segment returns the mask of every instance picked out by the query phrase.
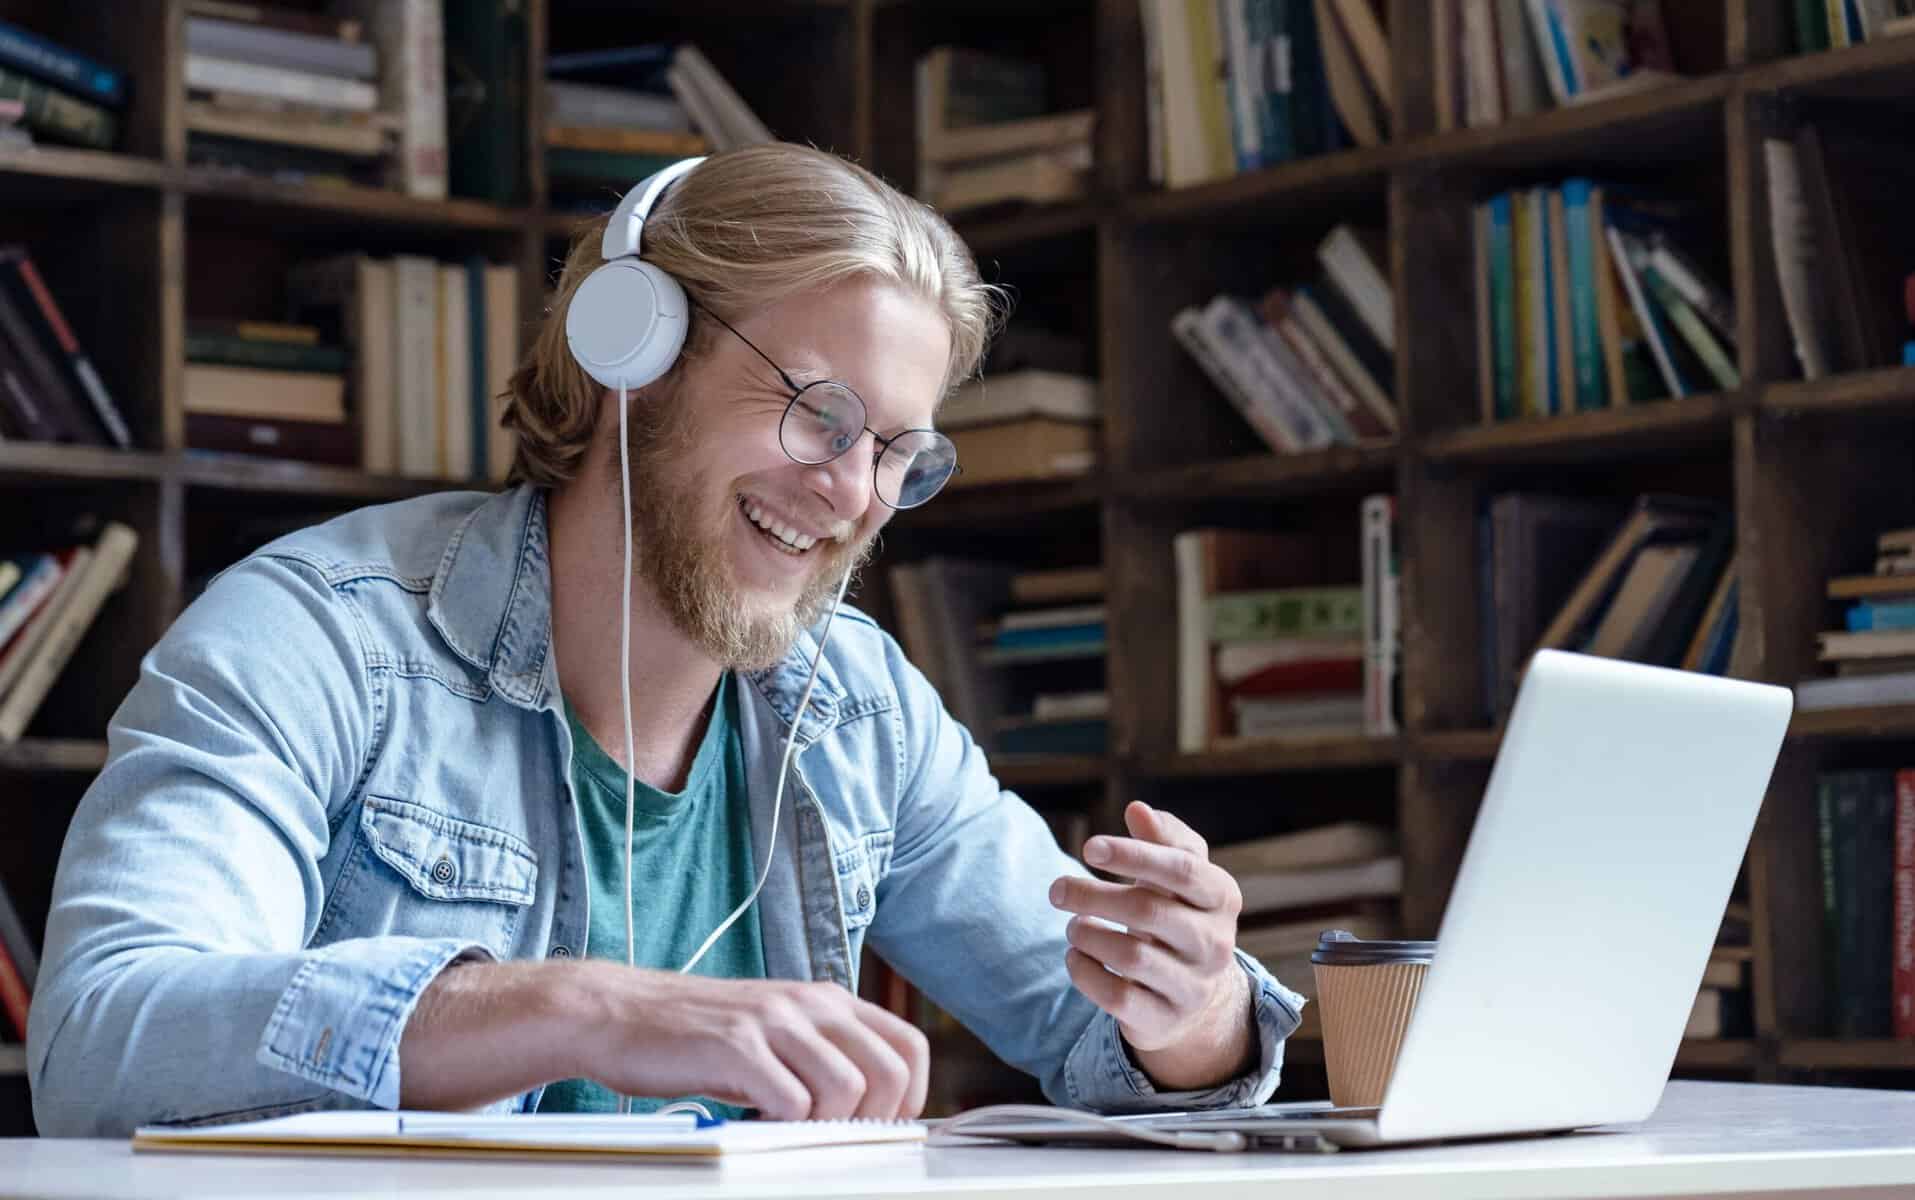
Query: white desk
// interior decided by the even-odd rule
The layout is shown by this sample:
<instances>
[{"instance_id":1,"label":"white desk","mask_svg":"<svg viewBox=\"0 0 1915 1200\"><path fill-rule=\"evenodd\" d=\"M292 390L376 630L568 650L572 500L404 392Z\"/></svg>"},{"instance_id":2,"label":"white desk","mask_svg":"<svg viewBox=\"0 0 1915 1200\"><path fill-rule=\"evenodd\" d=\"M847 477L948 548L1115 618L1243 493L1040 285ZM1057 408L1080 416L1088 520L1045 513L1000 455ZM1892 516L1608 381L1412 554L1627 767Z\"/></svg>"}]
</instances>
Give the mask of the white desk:
<instances>
[{"instance_id":1,"label":"white desk","mask_svg":"<svg viewBox=\"0 0 1915 1200\"><path fill-rule=\"evenodd\" d=\"M0 1139L0 1194L39 1197L269 1196L281 1200L344 1194L452 1195L513 1200L640 1192L649 1198L878 1197L1094 1196L1099 1200L1170 1196L1185 1200L1255 1197L1285 1200L1381 1200L1400 1197L1545 1198L1636 1196L1690 1197L1757 1193L1857 1200L1915 1195L1915 1093L1674 1081L1653 1118L1640 1127L1500 1142L1306 1156L983 1146L903 1146L788 1152L712 1165L686 1165L135 1154L119 1141Z\"/></svg>"}]
</instances>

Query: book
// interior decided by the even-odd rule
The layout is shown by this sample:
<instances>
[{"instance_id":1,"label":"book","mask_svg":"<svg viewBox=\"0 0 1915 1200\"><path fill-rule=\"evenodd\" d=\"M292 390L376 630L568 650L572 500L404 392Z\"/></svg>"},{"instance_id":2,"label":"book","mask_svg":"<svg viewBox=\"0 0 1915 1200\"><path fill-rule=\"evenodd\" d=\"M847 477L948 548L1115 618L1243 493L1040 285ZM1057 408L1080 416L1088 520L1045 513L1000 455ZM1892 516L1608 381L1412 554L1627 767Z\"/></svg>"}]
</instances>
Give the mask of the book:
<instances>
[{"instance_id":1,"label":"book","mask_svg":"<svg viewBox=\"0 0 1915 1200\"><path fill-rule=\"evenodd\" d=\"M369 37L378 49L379 81L371 101L363 105L396 116L398 124L398 150L392 159L389 184L411 196L441 200L449 194L448 114L446 84L445 10L441 0L353 0L345 9L363 21ZM355 91L354 101L364 99Z\"/></svg>"},{"instance_id":2,"label":"book","mask_svg":"<svg viewBox=\"0 0 1915 1200\"><path fill-rule=\"evenodd\" d=\"M1556 615L1545 628L1534 649L1578 649L1586 633L1601 616L1638 551L1650 543L1674 540L1693 540L1706 534L1721 518L1720 507L1710 502L1659 494L1641 496Z\"/></svg>"},{"instance_id":3,"label":"book","mask_svg":"<svg viewBox=\"0 0 1915 1200\"><path fill-rule=\"evenodd\" d=\"M193 16L245 23L259 27L354 43L362 40L364 33L361 21L271 4L252 3L247 0L187 0L187 12Z\"/></svg>"},{"instance_id":4,"label":"book","mask_svg":"<svg viewBox=\"0 0 1915 1200\"><path fill-rule=\"evenodd\" d=\"M1837 1037L1888 1037L1892 1027L1892 909L1893 841L1897 794L1894 771L1863 769L1824 772L1817 777L1817 845L1820 858L1830 1032Z\"/></svg>"},{"instance_id":5,"label":"book","mask_svg":"<svg viewBox=\"0 0 1915 1200\"><path fill-rule=\"evenodd\" d=\"M190 52L185 58L185 82L190 89L201 91L228 91L293 101L346 111L369 112L378 107L379 91L369 82Z\"/></svg>"},{"instance_id":6,"label":"book","mask_svg":"<svg viewBox=\"0 0 1915 1200\"><path fill-rule=\"evenodd\" d=\"M146 1125L135 1129L131 1144L136 1151L232 1153L239 1150L382 1153L409 1155L450 1152L500 1158L582 1155L605 1160L640 1157L702 1160L794 1149L924 1141L927 1127L920 1122L859 1119L784 1122L710 1120L691 1114L651 1115L591 1114L465 1114L400 1110L396 1111L330 1111L211 1126Z\"/></svg>"},{"instance_id":7,"label":"book","mask_svg":"<svg viewBox=\"0 0 1915 1200\"><path fill-rule=\"evenodd\" d=\"M75 337L63 313L24 246L0 247L0 275L27 315L29 323L35 325L51 351L57 351L75 388L88 402L92 417L104 431L110 443L121 448L130 448L133 439L120 410L91 361Z\"/></svg>"},{"instance_id":8,"label":"book","mask_svg":"<svg viewBox=\"0 0 1915 1200\"><path fill-rule=\"evenodd\" d=\"M190 449L216 452L257 454L282 459L357 468L362 465L359 429L348 423L331 421L309 421L190 412L185 417L185 445Z\"/></svg>"},{"instance_id":9,"label":"book","mask_svg":"<svg viewBox=\"0 0 1915 1200\"><path fill-rule=\"evenodd\" d=\"M76 581L41 640L31 651L18 676L0 699L0 744L17 742L111 592L121 584L139 540L133 529L119 522L108 522L94 545L92 557L74 573Z\"/></svg>"},{"instance_id":10,"label":"book","mask_svg":"<svg viewBox=\"0 0 1915 1200\"><path fill-rule=\"evenodd\" d=\"M123 109L127 101L127 77L116 69L10 22L0 21L0 66L33 77L81 100L114 109Z\"/></svg>"},{"instance_id":11,"label":"book","mask_svg":"<svg viewBox=\"0 0 1915 1200\"><path fill-rule=\"evenodd\" d=\"M0 63L0 102L15 101L22 106L18 122L37 138L94 149L110 149L116 143L120 119L105 107L69 94Z\"/></svg>"},{"instance_id":12,"label":"book","mask_svg":"<svg viewBox=\"0 0 1915 1200\"><path fill-rule=\"evenodd\" d=\"M1011 580L1010 601L1021 605L1053 603L1101 598L1106 594L1107 578L1101 567L1068 567L1018 572Z\"/></svg>"},{"instance_id":13,"label":"book","mask_svg":"<svg viewBox=\"0 0 1915 1200\"><path fill-rule=\"evenodd\" d=\"M952 488L974 487L992 483L1042 480L1080 476L1089 473L1096 465L1100 432L1098 426L1046 417L1033 417L957 429L950 432L962 470L949 481Z\"/></svg>"},{"instance_id":14,"label":"book","mask_svg":"<svg viewBox=\"0 0 1915 1200\"><path fill-rule=\"evenodd\" d=\"M448 193L509 205L523 199L527 132L527 88L528 4L523 0L444 0L444 91Z\"/></svg>"},{"instance_id":15,"label":"book","mask_svg":"<svg viewBox=\"0 0 1915 1200\"><path fill-rule=\"evenodd\" d=\"M1512 491L1491 498L1487 514L1490 536L1488 571L1489 595L1483 618L1485 642L1491 649L1492 672L1486 706L1491 724L1500 724L1513 704L1522 666L1542 635L1550 618L1560 611L1627 513L1624 504L1608 500Z\"/></svg>"},{"instance_id":16,"label":"book","mask_svg":"<svg viewBox=\"0 0 1915 1200\"><path fill-rule=\"evenodd\" d=\"M1403 858L1394 855L1367 861L1338 865L1308 867L1242 874L1236 878L1243 898L1242 913L1252 915L1301 906L1368 898L1399 896L1403 885Z\"/></svg>"},{"instance_id":17,"label":"book","mask_svg":"<svg viewBox=\"0 0 1915 1200\"><path fill-rule=\"evenodd\" d=\"M186 49L190 53L345 78L372 80L376 78L378 66L376 47L363 41L347 41L334 36L272 28L247 22L189 14L185 23Z\"/></svg>"},{"instance_id":18,"label":"book","mask_svg":"<svg viewBox=\"0 0 1915 1200\"><path fill-rule=\"evenodd\" d=\"M1896 772L1896 810L1893 829L1893 846L1891 980L1891 1034L1898 1038L1915 1038L1915 771L1905 769Z\"/></svg>"},{"instance_id":19,"label":"book","mask_svg":"<svg viewBox=\"0 0 1915 1200\"><path fill-rule=\"evenodd\" d=\"M1397 550L1395 497L1385 494L1365 497L1361 503L1363 634L1363 732L1372 736L1392 736L1399 730L1401 631L1400 600L1400 566Z\"/></svg>"},{"instance_id":20,"label":"book","mask_svg":"<svg viewBox=\"0 0 1915 1200\"><path fill-rule=\"evenodd\" d=\"M5 950L19 974L26 989L30 992L37 985L38 957L35 941L3 881L0 881L0 949Z\"/></svg>"},{"instance_id":21,"label":"book","mask_svg":"<svg viewBox=\"0 0 1915 1200\"><path fill-rule=\"evenodd\" d=\"M86 412L86 404L56 359L58 347L46 341L35 322L33 304L8 283L8 273L0 270L0 347L22 388L9 407L16 412L31 407L31 414L39 418L27 427L51 434L50 440L105 444L105 434Z\"/></svg>"},{"instance_id":22,"label":"book","mask_svg":"<svg viewBox=\"0 0 1915 1200\"><path fill-rule=\"evenodd\" d=\"M1330 866L1341 866L1389 857L1399 852L1397 834L1385 827L1359 821L1342 821L1287 833L1210 847L1210 861L1234 875L1287 871Z\"/></svg>"},{"instance_id":23,"label":"book","mask_svg":"<svg viewBox=\"0 0 1915 1200\"><path fill-rule=\"evenodd\" d=\"M1394 297L1384 266L1388 262L1385 241L1375 230L1359 231L1348 224L1338 224L1317 247L1317 257L1330 279L1338 288L1386 353L1394 354L1396 346L1394 331Z\"/></svg>"},{"instance_id":24,"label":"book","mask_svg":"<svg viewBox=\"0 0 1915 1200\"><path fill-rule=\"evenodd\" d=\"M185 369L185 408L186 412L270 419L345 422L345 379L342 375L275 370L189 362Z\"/></svg>"}]
</instances>

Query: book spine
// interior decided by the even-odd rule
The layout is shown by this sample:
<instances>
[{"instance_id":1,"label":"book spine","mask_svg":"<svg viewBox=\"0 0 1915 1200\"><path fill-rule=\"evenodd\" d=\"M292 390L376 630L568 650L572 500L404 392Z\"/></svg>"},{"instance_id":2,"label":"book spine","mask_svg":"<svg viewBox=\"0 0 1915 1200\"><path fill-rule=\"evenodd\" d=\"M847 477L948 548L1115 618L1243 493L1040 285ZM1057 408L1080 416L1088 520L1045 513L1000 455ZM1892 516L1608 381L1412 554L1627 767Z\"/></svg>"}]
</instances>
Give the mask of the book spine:
<instances>
[{"instance_id":1,"label":"book spine","mask_svg":"<svg viewBox=\"0 0 1915 1200\"><path fill-rule=\"evenodd\" d=\"M72 593L0 706L0 745L17 741L98 613L107 596L121 580L139 540L131 528L116 522L108 524Z\"/></svg>"},{"instance_id":2,"label":"book spine","mask_svg":"<svg viewBox=\"0 0 1915 1200\"><path fill-rule=\"evenodd\" d=\"M118 109L126 104L126 78L120 72L12 24L0 20L0 65L34 76L81 98Z\"/></svg>"},{"instance_id":3,"label":"book spine","mask_svg":"<svg viewBox=\"0 0 1915 1200\"><path fill-rule=\"evenodd\" d=\"M1177 601L1178 659L1178 707L1177 746L1180 753L1198 753L1205 749L1210 739L1214 683L1210 646L1204 565L1206 533L1194 530L1173 535L1173 555Z\"/></svg>"},{"instance_id":4,"label":"book spine","mask_svg":"<svg viewBox=\"0 0 1915 1200\"><path fill-rule=\"evenodd\" d=\"M468 256L465 264L467 295L467 418L470 423L466 464L468 477L477 481L488 480L491 474L487 420L488 414L486 261L480 255Z\"/></svg>"},{"instance_id":5,"label":"book spine","mask_svg":"<svg viewBox=\"0 0 1915 1200\"><path fill-rule=\"evenodd\" d=\"M1264 165L1280 164L1299 157L1297 129L1294 119L1295 61L1288 0L1252 0L1253 12L1257 14L1259 36L1252 50L1257 61L1261 86L1257 98L1264 143L1261 157Z\"/></svg>"},{"instance_id":6,"label":"book spine","mask_svg":"<svg viewBox=\"0 0 1915 1200\"><path fill-rule=\"evenodd\" d=\"M1209 597L1209 637L1212 642L1244 642L1296 637L1363 637L1363 590L1359 587L1282 589L1271 591L1223 593Z\"/></svg>"},{"instance_id":7,"label":"book spine","mask_svg":"<svg viewBox=\"0 0 1915 1200\"><path fill-rule=\"evenodd\" d=\"M1201 314L1193 308L1182 310L1172 321L1172 333L1213 383L1271 450L1280 453L1291 453L1301 448L1293 441L1290 432L1264 410L1248 389L1247 383L1212 343Z\"/></svg>"},{"instance_id":8,"label":"book spine","mask_svg":"<svg viewBox=\"0 0 1915 1200\"><path fill-rule=\"evenodd\" d=\"M1515 319L1521 416L1539 417L1548 415L1545 348L1548 328L1541 318L1544 311L1543 233L1538 192L1527 188L1513 194L1513 221L1515 285Z\"/></svg>"},{"instance_id":9,"label":"book spine","mask_svg":"<svg viewBox=\"0 0 1915 1200\"><path fill-rule=\"evenodd\" d=\"M57 587L64 573L59 561L54 555L42 554L0 601L0 647L4 647L18 630L23 627Z\"/></svg>"},{"instance_id":10,"label":"book spine","mask_svg":"<svg viewBox=\"0 0 1915 1200\"><path fill-rule=\"evenodd\" d=\"M1390 495L1366 496L1361 506L1364 612L1364 661L1363 680L1365 733L1374 736L1391 736L1397 732L1394 699L1397 670L1398 614L1397 575L1394 542L1394 500Z\"/></svg>"},{"instance_id":11,"label":"book spine","mask_svg":"<svg viewBox=\"0 0 1915 1200\"><path fill-rule=\"evenodd\" d=\"M1638 265L1628 235L1612 225L1605 230L1620 278L1664 382L1672 397L1680 398L1691 394L1670 353L1664 328L1648 298L1638 272Z\"/></svg>"},{"instance_id":12,"label":"book spine","mask_svg":"<svg viewBox=\"0 0 1915 1200\"><path fill-rule=\"evenodd\" d=\"M185 343L185 356L187 362L328 374L342 373L350 367L350 356L343 347L311 345L207 332L188 332Z\"/></svg>"},{"instance_id":13,"label":"book spine","mask_svg":"<svg viewBox=\"0 0 1915 1200\"><path fill-rule=\"evenodd\" d=\"M22 254L11 259L9 264L26 289L37 309L40 319L65 357L72 374L90 401L94 414L114 445L124 449L132 445L131 434L118 407L76 338L30 257Z\"/></svg>"},{"instance_id":14,"label":"book spine","mask_svg":"<svg viewBox=\"0 0 1915 1200\"><path fill-rule=\"evenodd\" d=\"M1271 405L1276 415L1290 430L1303 449L1320 449L1339 442L1352 443L1355 439L1346 422L1341 428L1318 404L1291 371L1275 333L1246 306L1233 299L1222 302L1207 316L1223 344L1247 364L1257 383L1256 394Z\"/></svg>"},{"instance_id":15,"label":"book spine","mask_svg":"<svg viewBox=\"0 0 1915 1200\"><path fill-rule=\"evenodd\" d=\"M34 391L26 376L24 366L15 356L4 334L0 334L0 413L4 413L10 434L31 441L56 441L60 435L60 428Z\"/></svg>"},{"instance_id":16,"label":"book spine","mask_svg":"<svg viewBox=\"0 0 1915 1200\"><path fill-rule=\"evenodd\" d=\"M1719 389L1727 391L1740 387L1739 372L1722 347L1691 306L1652 266L1642 270L1642 280L1654 302L1667 314L1670 325L1680 334L1709 372Z\"/></svg>"},{"instance_id":17,"label":"book spine","mask_svg":"<svg viewBox=\"0 0 1915 1200\"><path fill-rule=\"evenodd\" d=\"M1239 172L1257 170L1262 164L1263 139L1258 113L1258 95L1261 90L1261 82L1253 65L1252 16L1248 10L1257 0L1213 0L1224 56L1227 106L1236 166Z\"/></svg>"},{"instance_id":18,"label":"book spine","mask_svg":"<svg viewBox=\"0 0 1915 1200\"><path fill-rule=\"evenodd\" d=\"M369 112L378 106L377 89L365 82L188 53L185 62L186 85L192 89L207 91L229 91L356 112Z\"/></svg>"},{"instance_id":19,"label":"book spine","mask_svg":"<svg viewBox=\"0 0 1915 1200\"><path fill-rule=\"evenodd\" d=\"M4 884L0 881L0 947L10 955L29 993L37 985L38 955L28 930Z\"/></svg>"},{"instance_id":20,"label":"book spine","mask_svg":"<svg viewBox=\"0 0 1915 1200\"><path fill-rule=\"evenodd\" d=\"M1896 811L1893 836L1894 866L1892 899L1893 937L1891 950L1892 972L1892 1035L1898 1038L1915 1038L1915 770L1902 770L1896 776Z\"/></svg>"},{"instance_id":21,"label":"book spine","mask_svg":"<svg viewBox=\"0 0 1915 1200\"><path fill-rule=\"evenodd\" d=\"M62 92L16 71L0 66L0 100L20 100L24 106L22 121L29 130L50 139L94 149L110 149L116 140L118 119L105 108Z\"/></svg>"},{"instance_id":22,"label":"book spine","mask_svg":"<svg viewBox=\"0 0 1915 1200\"><path fill-rule=\"evenodd\" d=\"M1518 357L1517 298L1515 294L1515 244L1511 195L1505 191L1489 200L1488 281L1493 362L1489 366L1493 374L1495 416L1497 420L1513 419L1522 414L1522 399L1518 376Z\"/></svg>"},{"instance_id":23,"label":"book spine","mask_svg":"<svg viewBox=\"0 0 1915 1200\"><path fill-rule=\"evenodd\" d=\"M1840 911L1837 873L1835 797L1836 784L1832 776L1825 773L1817 777L1816 806L1817 836L1823 945L1823 973L1824 993L1829 999L1829 1028L1832 1033L1839 1027L1839 1017L1835 1010L1836 998L1840 996L1841 978L1839 942L1840 938Z\"/></svg>"},{"instance_id":24,"label":"book spine","mask_svg":"<svg viewBox=\"0 0 1915 1200\"><path fill-rule=\"evenodd\" d=\"M5 272L0 270L0 337L8 342L22 369L22 378L34 396L41 402L40 410L57 430L56 438L73 441L98 443L104 440L84 418L78 398L72 392L63 373L57 369L30 322L27 308L5 283Z\"/></svg>"},{"instance_id":25,"label":"book spine","mask_svg":"<svg viewBox=\"0 0 1915 1200\"><path fill-rule=\"evenodd\" d=\"M25 1042L27 1035L27 1024L30 1005L30 992L20 969L4 944L0 944L0 1010L4 1010L19 1040Z\"/></svg>"},{"instance_id":26,"label":"book spine","mask_svg":"<svg viewBox=\"0 0 1915 1200\"><path fill-rule=\"evenodd\" d=\"M1581 178L1564 182L1562 191L1570 275L1570 292L1576 389L1575 404L1580 411L1605 407L1608 400L1597 310L1596 260L1589 218L1590 182Z\"/></svg>"}]
</instances>

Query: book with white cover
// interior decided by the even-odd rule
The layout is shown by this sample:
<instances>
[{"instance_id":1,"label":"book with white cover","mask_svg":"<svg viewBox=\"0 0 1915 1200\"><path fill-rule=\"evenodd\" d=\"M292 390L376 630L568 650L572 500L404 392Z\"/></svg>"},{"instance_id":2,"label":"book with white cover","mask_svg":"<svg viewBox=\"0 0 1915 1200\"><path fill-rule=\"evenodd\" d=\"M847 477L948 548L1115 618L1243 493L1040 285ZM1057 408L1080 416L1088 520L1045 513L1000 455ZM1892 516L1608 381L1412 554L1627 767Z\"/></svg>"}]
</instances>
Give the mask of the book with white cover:
<instances>
[{"instance_id":1,"label":"book with white cover","mask_svg":"<svg viewBox=\"0 0 1915 1200\"><path fill-rule=\"evenodd\" d=\"M329 1111L214 1126L141 1126L131 1139L134 1150L230 1153L236 1150L336 1152L341 1149L399 1154L477 1153L513 1157L564 1155L667 1157L706 1160L732 1155L801 1148L924 1141L927 1129L921 1122L866 1119L803 1121L704 1121L693 1115L639 1116L615 1114L469 1114L404 1111Z\"/></svg>"}]
</instances>

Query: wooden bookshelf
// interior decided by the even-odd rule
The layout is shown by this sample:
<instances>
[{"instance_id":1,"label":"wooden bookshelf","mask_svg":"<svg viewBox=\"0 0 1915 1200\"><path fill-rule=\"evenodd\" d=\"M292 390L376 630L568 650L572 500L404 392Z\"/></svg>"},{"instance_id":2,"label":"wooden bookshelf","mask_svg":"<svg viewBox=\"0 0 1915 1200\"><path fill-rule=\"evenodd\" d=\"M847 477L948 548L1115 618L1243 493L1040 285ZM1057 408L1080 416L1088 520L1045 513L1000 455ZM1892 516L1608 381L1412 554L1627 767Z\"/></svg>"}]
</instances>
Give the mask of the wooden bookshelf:
<instances>
[{"instance_id":1,"label":"wooden bookshelf","mask_svg":"<svg viewBox=\"0 0 1915 1200\"><path fill-rule=\"evenodd\" d=\"M1876 529L1915 521L1915 370L1892 368L1800 382L1770 258L1757 102L1774 94L1897 99L1915 94L1915 37L1795 58L1786 51L1790 0L1687 0L1716 50L1698 75L1668 87L1545 112L1492 128L1437 133L1426 0L1390 0L1397 139L1173 192L1147 186L1142 40L1136 0L1072 0L1007 16L1097 111L1095 194L1084 204L957 220L988 274L1078 315L1094 338L1105 406L1101 471L1075 480L958 489L891 522L878 563L1002 541L1035 564L1094 548L1110 575L1111 748L1107 756L1006 757L994 764L1008 787L1071 794L1107 829L1130 798L1279 829L1289 812L1335 812L1347 788L1397 820L1406 855L1404 922L1414 935L1436 928L1501 733L1481 727L1475 505L1495 487L1541 479L1612 495L1695 484L1732 505L1737 519L1742 619L1756 632L1752 677L1786 685L1815 672L1813 635L1828 618L1825 577L1856 568ZM0 754L5 784L63 814L104 756L104 726L146 650L179 612L190 579L216 568L186 535L253 507L315 513L467 485L184 449L184 328L220 278L206 248L230 229L276 270L305 246L492 258L517 268L522 312L534 315L564 243L584 218L551 207L539 155L525 163L526 204L426 201L365 187L296 187L188 167L181 92L185 0L152 0L121 21L57 0L19 0L7 17L125 68L136 83L122 151L0 150L0 240L24 240L49 269L79 334L128 411L137 451L0 443L0 486L21 513L110 512L143 535L132 574L24 741ZM1718 216L1738 317L1738 391L1485 428L1478 418L1469 207L1498 189L1582 172L1670 176ZM1173 534L1197 522L1342 527L1368 491L1398 495L1404 578L1404 735L1233 745L1195 756L1175 753ZM1394 395L1404 430L1393 442L1283 458L1268 454L1167 335L1172 312L1223 290L1253 291L1309 261L1320 236L1342 219L1387 227L1399 341ZM696 40L782 137L849 152L898 183L913 179L911 61L929 43L997 37L952 6L924 0L646 0L644 38ZM1750 851L1755 1039L1684 1045L1677 1066L1772 1077L1777 1069L1915 1068L1915 1044L1822 1040L1813 773L1857 755L1915 754L1915 707L1799 715ZM592 0L528 0L528 113L541 110L543 53L634 40L626 9ZM44 907L65 817L35 823L32 843L7 860L9 885ZM1287 792L1280 806L1256 794L1274 780Z\"/></svg>"}]
</instances>

